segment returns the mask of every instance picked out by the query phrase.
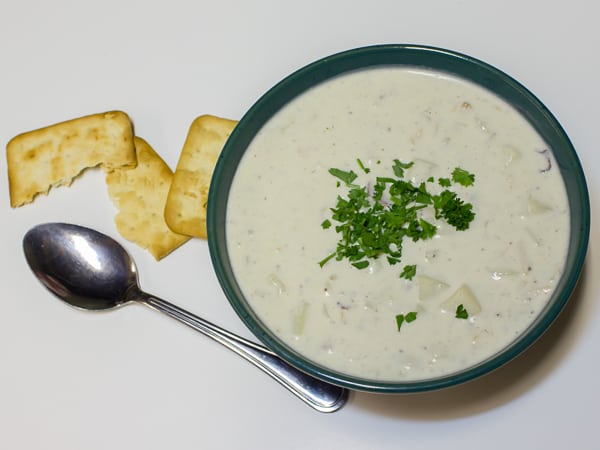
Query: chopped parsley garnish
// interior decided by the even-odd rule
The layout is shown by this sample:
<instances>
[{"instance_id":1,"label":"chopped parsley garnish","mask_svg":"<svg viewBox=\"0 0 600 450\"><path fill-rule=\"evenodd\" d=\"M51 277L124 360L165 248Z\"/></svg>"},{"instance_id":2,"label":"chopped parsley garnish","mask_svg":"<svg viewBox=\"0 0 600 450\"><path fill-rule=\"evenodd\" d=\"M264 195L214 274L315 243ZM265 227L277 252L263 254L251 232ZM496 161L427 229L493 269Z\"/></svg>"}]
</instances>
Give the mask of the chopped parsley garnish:
<instances>
[{"instance_id":1,"label":"chopped parsley garnish","mask_svg":"<svg viewBox=\"0 0 600 450\"><path fill-rule=\"evenodd\" d=\"M336 250L319 262L321 267L334 258L338 261L346 259L356 268L363 269L369 266L370 261L384 255L391 266L401 261L404 238L415 241L431 239L437 234L437 226L423 217L422 210L429 207L436 220L444 220L458 230L466 230L475 217L472 205L459 198L457 194L447 189L437 193L430 193L427 184L435 186L435 179L430 177L419 185L404 179L405 170L410 169L414 162L404 163L396 159L392 166L393 177L376 177L374 181L365 186L354 184L358 176L353 170L346 171L335 168L329 169L329 173L345 184L348 189L347 196L338 195L335 207L331 209L331 222L328 218L320 225L325 229L331 228L335 221L335 231L340 235ZM473 185L474 175L457 167L452 173L452 179L457 183L467 186ZM416 265L405 265L399 277L411 280L416 274ZM451 178L438 178L437 183L443 187L449 187ZM366 173L371 172L357 159L358 166Z\"/></svg>"},{"instance_id":2,"label":"chopped parsley garnish","mask_svg":"<svg viewBox=\"0 0 600 450\"><path fill-rule=\"evenodd\" d=\"M458 230L464 230L468 229L470 222L474 219L475 215L472 210L472 204L465 204L457 195L457 194L448 190L444 190L441 194L434 196L433 199L436 219L443 218L447 221L447 223L453 226Z\"/></svg>"},{"instance_id":3,"label":"chopped parsley garnish","mask_svg":"<svg viewBox=\"0 0 600 450\"><path fill-rule=\"evenodd\" d=\"M363 261L353 262L352 265L358 269L363 269L369 266L369 262L365 260L361 260Z\"/></svg>"},{"instance_id":4,"label":"chopped parsley garnish","mask_svg":"<svg viewBox=\"0 0 600 450\"><path fill-rule=\"evenodd\" d=\"M396 323L397 327L397 330L400 331L401 327L402 326L404 322L409 323L414 321L417 317L417 312L412 311L414 312L410 312L405 315L403 314L399 314L395 316Z\"/></svg>"},{"instance_id":5,"label":"chopped parsley garnish","mask_svg":"<svg viewBox=\"0 0 600 450\"><path fill-rule=\"evenodd\" d=\"M461 319L466 319L469 317L468 312L464 307L463 304L459 304L456 310L456 312L455 317Z\"/></svg>"},{"instance_id":6,"label":"chopped parsley garnish","mask_svg":"<svg viewBox=\"0 0 600 450\"><path fill-rule=\"evenodd\" d=\"M370 169L365 167L364 165L360 159L356 159L357 163L362 170L366 173L368 174L370 171Z\"/></svg>"},{"instance_id":7,"label":"chopped parsley garnish","mask_svg":"<svg viewBox=\"0 0 600 450\"><path fill-rule=\"evenodd\" d=\"M402 163L402 162L396 159L397 160L394 160L393 170L395 175L399 178L403 178L404 174L404 169L412 168L411 167L415 164L412 162L406 163Z\"/></svg>"},{"instance_id":8,"label":"chopped parsley garnish","mask_svg":"<svg viewBox=\"0 0 600 450\"><path fill-rule=\"evenodd\" d=\"M451 180L448 178L439 178L438 180L438 184L443 187L450 187L451 185Z\"/></svg>"},{"instance_id":9,"label":"chopped parsley garnish","mask_svg":"<svg viewBox=\"0 0 600 450\"><path fill-rule=\"evenodd\" d=\"M320 267L323 267L328 261L334 257L335 257L335 253L329 255L319 262Z\"/></svg>"},{"instance_id":10,"label":"chopped parsley garnish","mask_svg":"<svg viewBox=\"0 0 600 450\"><path fill-rule=\"evenodd\" d=\"M357 174L351 170L349 171L343 171L339 169L333 168L332 168L328 170L330 174L338 178L343 181L346 185L351 185L352 181L353 181L357 178Z\"/></svg>"},{"instance_id":11,"label":"chopped parsley garnish","mask_svg":"<svg viewBox=\"0 0 600 450\"><path fill-rule=\"evenodd\" d=\"M401 278L405 278L409 280L413 280L412 279L416 274L416 265L405 265L400 275Z\"/></svg>"},{"instance_id":12,"label":"chopped parsley garnish","mask_svg":"<svg viewBox=\"0 0 600 450\"><path fill-rule=\"evenodd\" d=\"M323 229L327 229L331 227L331 221L327 219L321 223L321 226Z\"/></svg>"},{"instance_id":13,"label":"chopped parsley garnish","mask_svg":"<svg viewBox=\"0 0 600 450\"><path fill-rule=\"evenodd\" d=\"M407 323L409 323L413 321L417 318L417 312L410 312L406 314L405 319Z\"/></svg>"},{"instance_id":14,"label":"chopped parsley garnish","mask_svg":"<svg viewBox=\"0 0 600 450\"><path fill-rule=\"evenodd\" d=\"M468 172L458 167L452 172L452 180L456 183L460 184L464 186L472 186L475 180L475 175Z\"/></svg>"}]
</instances>

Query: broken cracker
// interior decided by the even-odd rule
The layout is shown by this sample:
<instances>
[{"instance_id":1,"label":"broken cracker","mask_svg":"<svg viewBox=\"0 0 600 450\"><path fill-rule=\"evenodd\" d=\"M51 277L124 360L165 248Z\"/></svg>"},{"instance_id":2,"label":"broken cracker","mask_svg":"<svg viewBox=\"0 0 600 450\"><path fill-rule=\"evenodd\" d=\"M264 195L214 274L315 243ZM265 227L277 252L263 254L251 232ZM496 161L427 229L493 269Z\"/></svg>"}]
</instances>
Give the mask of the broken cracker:
<instances>
[{"instance_id":1,"label":"broken cracker","mask_svg":"<svg viewBox=\"0 0 600 450\"><path fill-rule=\"evenodd\" d=\"M115 223L120 234L125 238L148 250L156 260L160 260L191 238L172 232L165 222L163 213L170 185L174 174L168 166L146 141L136 136L134 140L137 159L137 166L132 169L116 169L106 174L106 182L110 198L119 210L115 218Z\"/></svg>"},{"instance_id":2,"label":"broken cracker","mask_svg":"<svg viewBox=\"0 0 600 450\"><path fill-rule=\"evenodd\" d=\"M36 195L43 193L47 195L51 188L63 185L69 186L80 173L90 167L100 166L108 171L122 167L133 167L136 163L132 122L126 113L119 111L112 111L85 116L59 123L21 134L10 140L6 147L11 207L17 207L32 202Z\"/></svg>"},{"instance_id":3,"label":"broken cracker","mask_svg":"<svg viewBox=\"0 0 600 450\"><path fill-rule=\"evenodd\" d=\"M237 124L237 121L209 115L204 115L197 118L192 122L175 171L167 199L164 214L167 225L175 232L195 237L206 238L206 212L208 193L212 175L218 158L228 138Z\"/></svg>"}]
</instances>

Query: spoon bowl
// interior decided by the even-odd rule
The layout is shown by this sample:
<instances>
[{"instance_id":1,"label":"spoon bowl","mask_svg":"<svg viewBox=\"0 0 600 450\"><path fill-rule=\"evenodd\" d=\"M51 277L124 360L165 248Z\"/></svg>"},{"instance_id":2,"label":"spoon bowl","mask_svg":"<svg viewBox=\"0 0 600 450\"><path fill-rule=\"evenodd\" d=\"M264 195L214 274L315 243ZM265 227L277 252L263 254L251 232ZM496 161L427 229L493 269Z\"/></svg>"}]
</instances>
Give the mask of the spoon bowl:
<instances>
[{"instance_id":1,"label":"spoon bowl","mask_svg":"<svg viewBox=\"0 0 600 450\"><path fill-rule=\"evenodd\" d=\"M49 223L35 226L24 235L23 246L26 259L32 271L45 287L60 299L74 307L87 310L103 310L115 308L129 302L138 302L168 315L224 345L272 377L308 405L321 412L332 412L338 410L346 403L349 394L346 389L323 381L306 374L285 362L265 347L240 337L155 296L146 293L139 287L137 270L134 262L124 248L110 237L92 229L76 225L63 223Z\"/></svg>"},{"instance_id":2,"label":"spoon bowl","mask_svg":"<svg viewBox=\"0 0 600 450\"><path fill-rule=\"evenodd\" d=\"M128 301L128 296L137 291L138 283L137 270L135 264L121 246L111 238L88 228L67 224L46 224L32 228L25 236L23 242L24 252L29 266L40 281L60 299L74 307L89 310L102 310L117 307Z\"/></svg>"}]
</instances>

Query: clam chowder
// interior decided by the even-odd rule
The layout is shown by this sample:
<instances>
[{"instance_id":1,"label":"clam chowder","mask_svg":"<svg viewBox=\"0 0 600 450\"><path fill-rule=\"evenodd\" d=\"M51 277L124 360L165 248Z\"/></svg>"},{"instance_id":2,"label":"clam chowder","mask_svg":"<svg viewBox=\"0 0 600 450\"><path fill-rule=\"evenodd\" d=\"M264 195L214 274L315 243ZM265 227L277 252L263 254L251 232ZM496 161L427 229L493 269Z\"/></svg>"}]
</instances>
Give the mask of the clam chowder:
<instances>
[{"instance_id":1,"label":"clam chowder","mask_svg":"<svg viewBox=\"0 0 600 450\"><path fill-rule=\"evenodd\" d=\"M510 343L528 327L546 305L563 270L569 235L569 209L564 184L550 149L522 116L500 98L465 80L422 69L383 67L347 73L317 85L287 104L269 120L252 141L239 165L229 195L226 228L228 250L235 275L247 301L261 320L285 344L314 362L334 371L375 380L423 380L455 372L485 360ZM357 185L384 213L395 202L386 197L376 198L377 179L401 179L417 187L426 186L428 196L435 199L447 188L472 209L473 216L465 229L456 229L425 202L415 210L420 224L434 225L433 234L422 239L403 238L400 256L391 264L386 253L354 267L348 258L335 258L342 233L335 230L342 224L332 213ZM472 176L472 184L458 182L452 175L457 168ZM347 183L329 169L354 176ZM402 174L393 170L400 161Z\"/></svg>"}]
</instances>

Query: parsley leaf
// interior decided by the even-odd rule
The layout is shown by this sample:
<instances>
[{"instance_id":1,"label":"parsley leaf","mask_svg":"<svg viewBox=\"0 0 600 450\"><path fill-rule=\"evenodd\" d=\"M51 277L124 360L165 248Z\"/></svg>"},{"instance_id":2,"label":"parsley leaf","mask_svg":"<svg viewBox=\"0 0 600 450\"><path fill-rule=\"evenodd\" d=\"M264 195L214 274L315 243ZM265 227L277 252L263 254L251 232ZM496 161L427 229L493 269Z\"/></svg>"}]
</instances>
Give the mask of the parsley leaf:
<instances>
[{"instance_id":1,"label":"parsley leaf","mask_svg":"<svg viewBox=\"0 0 600 450\"><path fill-rule=\"evenodd\" d=\"M408 323L413 322L417 317L417 312L412 311L414 312L410 312L405 315L403 314L399 314L395 316L397 330L400 331L401 327L405 322Z\"/></svg>"},{"instance_id":2,"label":"parsley leaf","mask_svg":"<svg viewBox=\"0 0 600 450\"><path fill-rule=\"evenodd\" d=\"M416 265L405 265L400 275L401 278L404 278L410 280L416 275Z\"/></svg>"},{"instance_id":3,"label":"parsley leaf","mask_svg":"<svg viewBox=\"0 0 600 450\"><path fill-rule=\"evenodd\" d=\"M457 194L448 190L444 190L442 193L433 197L433 205L435 209L435 215L437 219L443 218L451 225L460 231L468 229L470 224L475 216L472 210L472 206L470 203L466 204L457 195Z\"/></svg>"},{"instance_id":4,"label":"parsley leaf","mask_svg":"<svg viewBox=\"0 0 600 450\"><path fill-rule=\"evenodd\" d=\"M410 312L405 315L405 321L408 323L413 322L417 317L417 312L413 312L415 311L411 312Z\"/></svg>"},{"instance_id":5,"label":"parsley leaf","mask_svg":"<svg viewBox=\"0 0 600 450\"><path fill-rule=\"evenodd\" d=\"M351 170L349 171L344 171L339 169L333 168L332 168L328 170L330 174L338 178L342 181L347 185L349 185L357 178L357 174Z\"/></svg>"},{"instance_id":6,"label":"parsley leaf","mask_svg":"<svg viewBox=\"0 0 600 450\"><path fill-rule=\"evenodd\" d=\"M336 254L334 253L332 253L319 262L319 266L322 268L328 261L336 256Z\"/></svg>"},{"instance_id":7,"label":"parsley leaf","mask_svg":"<svg viewBox=\"0 0 600 450\"><path fill-rule=\"evenodd\" d=\"M405 320L404 314L399 314L395 316L395 318L398 332L399 330L400 332L401 327Z\"/></svg>"},{"instance_id":8,"label":"parsley leaf","mask_svg":"<svg viewBox=\"0 0 600 450\"><path fill-rule=\"evenodd\" d=\"M438 180L438 184L443 187L449 187L451 186L451 182L449 178L439 178Z\"/></svg>"},{"instance_id":9,"label":"parsley leaf","mask_svg":"<svg viewBox=\"0 0 600 450\"><path fill-rule=\"evenodd\" d=\"M369 262L367 260L363 260L361 261L352 263L352 265L358 269L363 269L369 266Z\"/></svg>"},{"instance_id":10,"label":"parsley leaf","mask_svg":"<svg viewBox=\"0 0 600 450\"><path fill-rule=\"evenodd\" d=\"M404 163L395 158L394 162L393 167L392 166L395 175L399 178L403 178L404 174L404 169L408 169L414 165L414 162Z\"/></svg>"},{"instance_id":11,"label":"parsley leaf","mask_svg":"<svg viewBox=\"0 0 600 450\"><path fill-rule=\"evenodd\" d=\"M463 304L461 304L457 306L455 317L461 319L466 319L469 317L468 312L464 307Z\"/></svg>"},{"instance_id":12,"label":"parsley leaf","mask_svg":"<svg viewBox=\"0 0 600 450\"><path fill-rule=\"evenodd\" d=\"M437 227L429 222L421 218L419 221L419 223L421 227L423 239L428 239L434 237L437 232Z\"/></svg>"},{"instance_id":13,"label":"parsley leaf","mask_svg":"<svg viewBox=\"0 0 600 450\"><path fill-rule=\"evenodd\" d=\"M467 171L458 167L456 167L452 173L452 180L456 183L458 183L464 186L472 186L475 180L475 175L470 173Z\"/></svg>"},{"instance_id":14,"label":"parsley leaf","mask_svg":"<svg viewBox=\"0 0 600 450\"><path fill-rule=\"evenodd\" d=\"M362 170L367 174L370 172L370 169L364 166L364 165L360 159L356 159L357 163Z\"/></svg>"}]
</instances>

